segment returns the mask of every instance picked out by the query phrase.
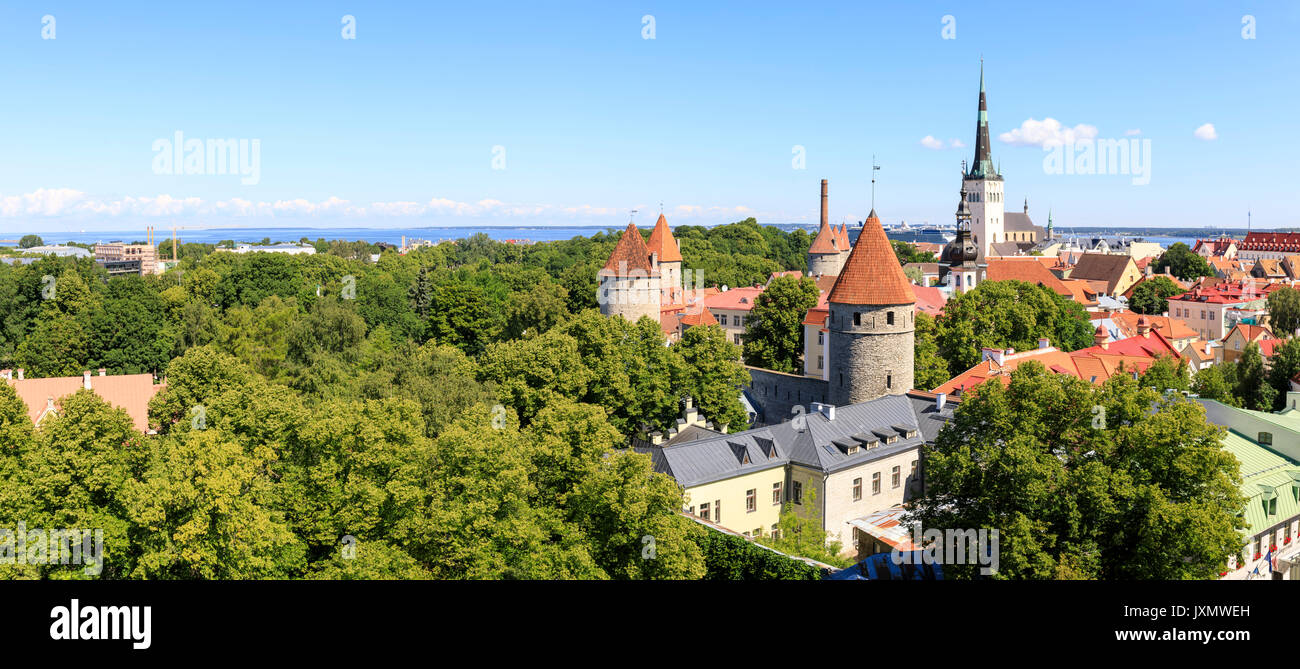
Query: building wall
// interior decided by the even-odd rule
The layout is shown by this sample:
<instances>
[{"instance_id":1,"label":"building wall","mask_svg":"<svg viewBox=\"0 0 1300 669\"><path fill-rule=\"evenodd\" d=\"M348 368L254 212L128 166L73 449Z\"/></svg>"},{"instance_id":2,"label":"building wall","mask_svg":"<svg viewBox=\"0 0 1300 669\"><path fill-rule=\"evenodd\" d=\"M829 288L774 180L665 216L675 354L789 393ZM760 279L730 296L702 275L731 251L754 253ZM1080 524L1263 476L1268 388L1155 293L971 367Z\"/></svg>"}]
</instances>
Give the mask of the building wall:
<instances>
[{"instance_id":1,"label":"building wall","mask_svg":"<svg viewBox=\"0 0 1300 669\"><path fill-rule=\"evenodd\" d=\"M794 406L802 406L807 410L807 405L813 402L827 403L828 399L827 381L818 378L772 371L754 367L747 367L751 378L747 388L763 409L766 424L777 424L789 421L794 415L792 411Z\"/></svg>"},{"instance_id":2,"label":"building wall","mask_svg":"<svg viewBox=\"0 0 1300 669\"><path fill-rule=\"evenodd\" d=\"M853 468L833 473L826 478L825 507L825 525L829 540L839 540L846 554L856 553L853 528L848 522L854 519L901 504L911 499L914 492L919 492L919 448L912 448L882 459L868 462ZM862 494L860 500L853 500L854 479L862 479ZM892 469L895 465L900 468L899 485L896 489L892 484ZM872 478L874 474L880 474L880 493L872 493ZM916 462L916 476L911 470Z\"/></svg>"},{"instance_id":3,"label":"building wall","mask_svg":"<svg viewBox=\"0 0 1300 669\"><path fill-rule=\"evenodd\" d=\"M659 323L661 294L659 277L632 276L624 277L606 275L600 277L597 295L601 313L606 316L621 316L635 323L643 315Z\"/></svg>"},{"instance_id":4,"label":"building wall","mask_svg":"<svg viewBox=\"0 0 1300 669\"><path fill-rule=\"evenodd\" d=\"M821 332L821 326L804 324L804 371L805 375L823 379L828 378L830 364L827 356L826 337L830 334Z\"/></svg>"},{"instance_id":5,"label":"building wall","mask_svg":"<svg viewBox=\"0 0 1300 669\"><path fill-rule=\"evenodd\" d=\"M769 535L773 526L777 524L785 495L786 465L781 465L769 469L688 488L685 493L685 510L699 517L702 503L708 503L710 507L708 519L730 530L752 536L755 530L761 530L761 536ZM747 494L750 489L755 491L756 503L754 511L747 511ZM781 503L772 503L773 484L781 483ZM721 514L716 513L716 504L721 501Z\"/></svg>"},{"instance_id":6,"label":"building wall","mask_svg":"<svg viewBox=\"0 0 1300 669\"><path fill-rule=\"evenodd\" d=\"M660 276L661 288L666 289L672 288L679 290L682 288L682 262L660 262L658 265Z\"/></svg>"},{"instance_id":7,"label":"building wall","mask_svg":"<svg viewBox=\"0 0 1300 669\"><path fill-rule=\"evenodd\" d=\"M842 253L826 254L809 254L808 258L809 266L809 271L814 275L838 275L841 271L848 255L847 251Z\"/></svg>"},{"instance_id":8,"label":"building wall","mask_svg":"<svg viewBox=\"0 0 1300 669\"><path fill-rule=\"evenodd\" d=\"M746 329L744 323L748 318L749 314L748 310L729 309L709 308L710 313L717 319L721 327L727 334L727 340L739 345L743 345L745 332Z\"/></svg>"},{"instance_id":9,"label":"building wall","mask_svg":"<svg viewBox=\"0 0 1300 669\"><path fill-rule=\"evenodd\" d=\"M1208 340L1220 340L1226 335L1225 320L1225 311L1230 307L1240 307L1245 303L1223 303L1213 304L1191 301L1169 300L1168 305L1170 317L1183 319L1189 327L1197 331L1202 338Z\"/></svg>"},{"instance_id":10,"label":"building wall","mask_svg":"<svg viewBox=\"0 0 1300 669\"><path fill-rule=\"evenodd\" d=\"M839 406L862 402L889 394L903 394L914 387L914 304L885 306L850 305L830 303L829 337L831 368L828 383L831 404ZM893 313L894 323L888 325L888 316ZM858 325L854 324L854 314L859 314Z\"/></svg>"}]
</instances>

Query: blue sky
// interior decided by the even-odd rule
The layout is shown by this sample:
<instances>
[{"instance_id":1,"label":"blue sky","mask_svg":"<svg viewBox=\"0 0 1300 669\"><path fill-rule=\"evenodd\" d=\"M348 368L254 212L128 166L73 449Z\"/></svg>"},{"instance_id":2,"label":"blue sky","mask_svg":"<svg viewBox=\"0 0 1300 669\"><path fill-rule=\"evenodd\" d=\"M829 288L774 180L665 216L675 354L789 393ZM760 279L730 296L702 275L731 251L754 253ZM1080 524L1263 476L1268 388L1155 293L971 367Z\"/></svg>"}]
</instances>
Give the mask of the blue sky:
<instances>
[{"instance_id":1,"label":"blue sky","mask_svg":"<svg viewBox=\"0 0 1300 669\"><path fill-rule=\"evenodd\" d=\"M660 2L631 3L234 2L198 3L9 2L0 8L0 58L5 62L0 123L0 232L173 226L618 225L637 207L641 224L650 225L661 201L672 223L715 224L754 215L762 222L815 222L820 178L829 178L832 220L859 220L869 207L871 156L878 160L877 210L886 221L950 222L957 198L960 162L973 154L980 56L984 57L994 158L1005 176L1008 209L1029 198L1031 215L1042 225L1051 206L1057 225L1244 226L1248 206L1259 228L1300 225L1295 187L1299 2L1030 3L922 2L784 3ZM1041 141L1084 137L1150 140L1150 183L1135 186L1127 174L1046 174ZM178 131L188 139L258 139L258 179L249 185L239 174L157 174L154 142ZM344 15L355 16L356 40L342 39ZM1255 39L1242 39L1244 15L1254 16ZM792 168L794 146L804 146L805 169ZM41 39L45 15L54 17L54 39ZM643 39L644 15L654 16L654 39ZM504 169L493 169L494 147L504 148Z\"/></svg>"}]
</instances>

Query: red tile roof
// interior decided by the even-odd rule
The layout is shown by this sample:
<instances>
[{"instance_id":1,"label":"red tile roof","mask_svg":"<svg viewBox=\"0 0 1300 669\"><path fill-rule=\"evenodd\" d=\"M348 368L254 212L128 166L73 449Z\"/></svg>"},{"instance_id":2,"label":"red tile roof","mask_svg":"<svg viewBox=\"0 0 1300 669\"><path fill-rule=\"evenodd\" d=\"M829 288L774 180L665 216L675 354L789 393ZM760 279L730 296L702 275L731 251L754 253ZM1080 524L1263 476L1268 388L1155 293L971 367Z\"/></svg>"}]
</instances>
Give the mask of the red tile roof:
<instances>
[{"instance_id":1,"label":"red tile roof","mask_svg":"<svg viewBox=\"0 0 1300 669\"><path fill-rule=\"evenodd\" d=\"M841 253L848 249L848 244L841 238L840 234L827 223L823 222L819 230L817 235L811 244L808 252L811 254L830 254Z\"/></svg>"},{"instance_id":2,"label":"red tile roof","mask_svg":"<svg viewBox=\"0 0 1300 669\"><path fill-rule=\"evenodd\" d=\"M990 379L996 378L1006 386L1010 381L1010 373L1020 365L1031 360L1039 362L1054 372L1074 376L1098 385L1119 371L1122 365L1125 372L1144 372L1160 354L1178 359L1182 357L1162 336L1153 331L1148 337L1134 337L1109 343L1106 347L1096 346L1066 354L1053 346L1003 355L1001 363L990 357L938 387L933 392L952 393L956 391L967 391Z\"/></svg>"},{"instance_id":3,"label":"red tile roof","mask_svg":"<svg viewBox=\"0 0 1300 669\"><path fill-rule=\"evenodd\" d=\"M136 374L134 375L90 376L91 390L112 406L124 409L130 417L136 429L143 432L148 431L148 403L166 384L155 385L151 374ZM27 407L28 415L34 423L46 411L50 398L54 400L56 411L61 407L62 399L75 393L84 387L84 377L56 377L20 380L11 378L7 381Z\"/></svg>"},{"instance_id":4,"label":"red tile roof","mask_svg":"<svg viewBox=\"0 0 1300 669\"><path fill-rule=\"evenodd\" d=\"M705 306L710 309L737 310L748 311L752 308L757 297L764 292L765 287L738 287L706 297L704 301Z\"/></svg>"},{"instance_id":5,"label":"red tile roof","mask_svg":"<svg viewBox=\"0 0 1300 669\"><path fill-rule=\"evenodd\" d=\"M649 250L639 231L633 223L629 223L624 233L619 240L600 274L605 275L626 276L633 271L642 271L648 276L657 276L657 272L651 269Z\"/></svg>"},{"instance_id":6,"label":"red tile roof","mask_svg":"<svg viewBox=\"0 0 1300 669\"><path fill-rule=\"evenodd\" d=\"M658 254L658 262L682 262L682 257L680 253L678 242L674 238L662 213L658 219L649 239L647 246L650 254Z\"/></svg>"},{"instance_id":7,"label":"red tile roof","mask_svg":"<svg viewBox=\"0 0 1300 669\"><path fill-rule=\"evenodd\" d=\"M1075 293L1050 271L1038 257L1026 257L1022 258L988 258L987 280L992 281L1018 280L1045 287L1067 298L1074 298Z\"/></svg>"},{"instance_id":8,"label":"red tile roof","mask_svg":"<svg viewBox=\"0 0 1300 669\"><path fill-rule=\"evenodd\" d=\"M910 282L906 277L878 218L873 210L867 219L858 239L830 293L828 301L841 304L868 305L897 305L915 303Z\"/></svg>"},{"instance_id":9,"label":"red tile roof","mask_svg":"<svg viewBox=\"0 0 1300 669\"><path fill-rule=\"evenodd\" d=\"M916 309L934 317L941 315L946 302L946 298L943 292L937 287L930 287L926 286L912 285L912 291L916 300Z\"/></svg>"}]
</instances>

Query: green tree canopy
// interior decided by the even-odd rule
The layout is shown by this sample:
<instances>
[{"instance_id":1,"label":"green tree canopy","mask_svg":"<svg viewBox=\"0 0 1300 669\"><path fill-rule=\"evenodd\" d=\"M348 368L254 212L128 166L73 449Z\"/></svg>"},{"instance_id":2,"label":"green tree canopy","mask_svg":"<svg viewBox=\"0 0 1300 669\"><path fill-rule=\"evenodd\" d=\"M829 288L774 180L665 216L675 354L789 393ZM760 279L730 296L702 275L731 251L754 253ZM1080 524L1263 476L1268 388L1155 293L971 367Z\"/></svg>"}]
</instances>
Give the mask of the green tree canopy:
<instances>
[{"instance_id":1,"label":"green tree canopy","mask_svg":"<svg viewBox=\"0 0 1300 669\"><path fill-rule=\"evenodd\" d=\"M1154 271L1161 273L1169 273L1181 280L1188 281L1207 276L1213 276L1214 272L1204 257L1192 251L1188 245L1182 242L1176 242L1154 261Z\"/></svg>"},{"instance_id":2,"label":"green tree canopy","mask_svg":"<svg viewBox=\"0 0 1300 669\"><path fill-rule=\"evenodd\" d=\"M1138 314L1157 315L1165 313L1168 308L1167 298L1186 292L1167 277L1156 277L1150 280L1141 282L1133 291L1129 300L1130 309Z\"/></svg>"},{"instance_id":3,"label":"green tree canopy","mask_svg":"<svg viewBox=\"0 0 1300 669\"><path fill-rule=\"evenodd\" d=\"M950 377L963 372L979 362L982 348L1013 348L1017 350L1036 348L1040 337L1047 337L1053 345L1068 352L1092 345L1092 327L1083 306L1044 287L1020 281L987 281L978 285L974 290L960 294L946 302L943 315L936 319L936 339L941 357L948 362Z\"/></svg>"},{"instance_id":4,"label":"green tree canopy","mask_svg":"<svg viewBox=\"0 0 1300 669\"><path fill-rule=\"evenodd\" d=\"M746 364L785 373L798 373L802 370L804 319L808 310L818 306L819 291L815 281L806 277L778 276L772 280L765 290L757 297L747 318L743 349Z\"/></svg>"},{"instance_id":5,"label":"green tree canopy","mask_svg":"<svg viewBox=\"0 0 1300 669\"><path fill-rule=\"evenodd\" d=\"M1300 290L1289 286L1283 286L1270 293L1267 299L1267 307L1269 314L1269 322L1275 334L1281 337L1292 337L1300 326Z\"/></svg>"}]
</instances>

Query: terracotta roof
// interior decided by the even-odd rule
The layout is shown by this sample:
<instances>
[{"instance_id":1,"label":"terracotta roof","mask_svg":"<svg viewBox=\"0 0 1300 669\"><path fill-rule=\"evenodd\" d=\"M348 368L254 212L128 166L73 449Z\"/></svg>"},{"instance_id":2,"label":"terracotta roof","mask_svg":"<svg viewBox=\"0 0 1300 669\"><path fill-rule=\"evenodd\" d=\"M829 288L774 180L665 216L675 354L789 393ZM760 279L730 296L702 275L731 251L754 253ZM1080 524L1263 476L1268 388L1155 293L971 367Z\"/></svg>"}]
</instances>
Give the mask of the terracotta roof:
<instances>
[{"instance_id":1,"label":"terracotta roof","mask_svg":"<svg viewBox=\"0 0 1300 669\"><path fill-rule=\"evenodd\" d=\"M843 304L870 305L897 305L914 303L915 299L907 279L878 218L872 210L829 296L828 301Z\"/></svg>"},{"instance_id":2,"label":"terracotta roof","mask_svg":"<svg viewBox=\"0 0 1300 669\"><path fill-rule=\"evenodd\" d=\"M1239 322L1232 328L1224 338L1225 340L1235 332L1240 331L1247 342L1254 342L1273 338L1271 331L1266 327Z\"/></svg>"},{"instance_id":3,"label":"terracotta roof","mask_svg":"<svg viewBox=\"0 0 1300 669\"><path fill-rule=\"evenodd\" d=\"M649 258L650 252L634 223L629 223L624 233L619 240L600 274L606 275L627 276L623 272L629 273L635 270L643 272L648 276L658 274L651 267Z\"/></svg>"},{"instance_id":4,"label":"terracotta roof","mask_svg":"<svg viewBox=\"0 0 1300 669\"><path fill-rule=\"evenodd\" d=\"M148 430L148 403L165 385L154 385L152 374L137 374L133 375L90 376L91 390L109 404L125 410L138 430L144 432ZM8 382L26 405L29 417L34 422L46 411L50 398L54 400L56 411L61 407L62 399L75 393L84 387L84 377L56 377L18 380L9 378Z\"/></svg>"},{"instance_id":5,"label":"terracotta roof","mask_svg":"<svg viewBox=\"0 0 1300 669\"><path fill-rule=\"evenodd\" d=\"M850 249L852 244L849 237L847 225L846 222L840 226L839 232L840 248L845 249Z\"/></svg>"},{"instance_id":6,"label":"terracotta roof","mask_svg":"<svg viewBox=\"0 0 1300 669\"><path fill-rule=\"evenodd\" d=\"M747 311L752 308L757 297L764 292L765 288L761 287L739 287L705 297L704 302L705 306L710 309L738 310Z\"/></svg>"},{"instance_id":7,"label":"terracotta roof","mask_svg":"<svg viewBox=\"0 0 1300 669\"><path fill-rule=\"evenodd\" d=\"M1280 252L1295 252L1300 251L1300 233L1250 232L1242 242L1237 245L1240 250L1275 251Z\"/></svg>"},{"instance_id":8,"label":"terracotta roof","mask_svg":"<svg viewBox=\"0 0 1300 669\"><path fill-rule=\"evenodd\" d=\"M1228 250L1230 246L1236 243L1232 238L1221 238L1219 239L1198 239L1192 250L1199 253L1202 248L1206 248L1214 256L1221 256Z\"/></svg>"},{"instance_id":9,"label":"terracotta roof","mask_svg":"<svg viewBox=\"0 0 1300 669\"><path fill-rule=\"evenodd\" d=\"M1075 293L1058 278L1036 257L1027 257L1023 258L988 258L987 280L992 281L1018 280L1045 287L1065 297L1074 298Z\"/></svg>"},{"instance_id":10,"label":"terracotta roof","mask_svg":"<svg viewBox=\"0 0 1300 669\"><path fill-rule=\"evenodd\" d=\"M708 309L701 309L696 313L688 312L680 316L679 322L683 325L687 326L710 325L719 325L718 321Z\"/></svg>"},{"instance_id":11,"label":"terracotta roof","mask_svg":"<svg viewBox=\"0 0 1300 669\"><path fill-rule=\"evenodd\" d=\"M913 285L911 287L916 300L916 306L917 310L934 317L941 315L946 304L946 298L942 291L937 287L932 287Z\"/></svg>"},{"instance_id":12,"label":"terracotta roof","mask_svg":"<svg viewBox=\"0 0 1300 669\"><path fill-rule=\"evenodd\" d=\"M1267 358L1273 356L1276 348L1286 340L1274 338L1257 342L1262 356Z\"/></svg>"},{"instance_id":13,"label":"terracotta roof","mask_svg":"<svg viewBox=\"0 0 1300 669\"><path fill-rule=\"evenodd\" d=\"M1146 337L1134 337L1109 343L1106 347L1096 346L1066 354L1053 346L1002 355L1002 363L990 357L938 387L933 392L952 393L958 391L965 392L990 379L997 379L1004 385L1009 384L1011 372L1026 361L1038 361L1052 371L1077 377L1098 386L1122 368L1127 372L1144 372L1160 354L1176 358L1182 357L1160 334L1153 332Z\"/></svg>"},{"instance_id":14,"label":"terracotta roof","mask_svg":"<svg viewBox=\"0 0 1300 669\"><path fill-rule=\"evenodd\" d=\"M682 262L682 257L680 253L678 242L674 238L662 213L658 219L649 239L647 246L650 254L658 254L659 262Z\"/></svg>"},{"instance_id":15,"label":"terracotta roof","mask_svg":"<svg viewBox=\"0 0 1300 669\"><path fill-rule=\"evenodd\" d=\"M1189 353L1201 362L1212 361L1215 356L1212 347L1207 348L1209 342L1199 339L1184 346L1183 353L1186 357Z\"/></svg>"},{"instance_id":16,"label":"terracotta roof","mask_svg":"<svg viewBox=\"0 0 1300 669\"><path fill-rule=\"evenodd\" d=\"M1142 316L1131 311L1118 311L1091 316L1091 320L1095 320L1108 318L1114 323L1121 334L1125 337L1137 335L1137 323L1140 318L1145 318L1152 329L1159 332L1166 338L1172 340L1178 340L1198 337L1198 333L1186 325L1184 320L1163 316Z\"/></svg>"},{"instance_id":17,"label":"terracotta roof","mask_svg":"<svg viewBox=\"0 0 1300 669\"><path fill-rule=\"evenodd\" d=\"M847 244L843 243L838 232L831 227L828 223L823 222L819 230L817 235L811 244L808 252L811 254L832 254L844 252L847 248Z\"/></svg>"}]
</instances>

